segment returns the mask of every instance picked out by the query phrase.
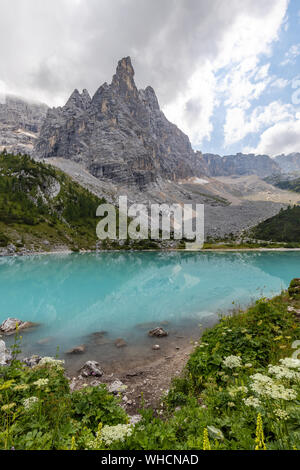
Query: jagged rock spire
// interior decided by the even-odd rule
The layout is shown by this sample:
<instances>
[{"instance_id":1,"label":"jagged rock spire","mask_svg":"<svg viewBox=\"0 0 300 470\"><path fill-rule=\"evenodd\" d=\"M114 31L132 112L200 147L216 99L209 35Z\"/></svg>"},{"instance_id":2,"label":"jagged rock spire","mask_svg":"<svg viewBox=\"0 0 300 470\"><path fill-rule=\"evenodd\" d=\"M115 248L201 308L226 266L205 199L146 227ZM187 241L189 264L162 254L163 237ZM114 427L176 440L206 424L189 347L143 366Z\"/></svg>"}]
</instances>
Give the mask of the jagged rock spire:
<instances>
[{"instance_id":1,"label":"jagged rock spire","mask_svg":"<svg viewBox=\"0 0 300 470\"><path fill-rule=\"evenodd\" d=\"M138 91L134 81L134 77L135 73L131 62L131 58L129 56L124 58L119 61L117 66L116 73L113 77L112 83L112 87L118 92L123 95L127 95L129 94L133 95L137 97L138 95Z\"/></svg>"},{"instance_id":2,"label":"jagged rock spire","mask_svg":"<svg viewBox=\"0 0 300 470\"><path fill-rule=\"evenodd\" d=\"M81 109L85 109L89 106L91 102L91 98L87 90L85 88L82 93L81 95L78 90L79 89L75 89L68 100L65 106L68 108L73 107L79 108Z\"/></svg>"}]
</instances>

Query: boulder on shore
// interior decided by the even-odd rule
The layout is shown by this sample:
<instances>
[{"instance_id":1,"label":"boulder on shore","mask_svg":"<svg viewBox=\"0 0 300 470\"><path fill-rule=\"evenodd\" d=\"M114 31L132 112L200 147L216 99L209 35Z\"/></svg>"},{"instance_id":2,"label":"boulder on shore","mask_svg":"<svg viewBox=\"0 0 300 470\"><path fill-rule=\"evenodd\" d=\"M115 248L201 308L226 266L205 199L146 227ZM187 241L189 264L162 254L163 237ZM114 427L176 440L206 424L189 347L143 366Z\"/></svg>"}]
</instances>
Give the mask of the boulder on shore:
<instances>
[{"instance_id":1,"label":"boulder on shore","mask_svg":"<svg viewBox=\"0 0 300 470\"><path fill-rule=\"evenodd\" d=\"M164 337L168 336L168 334L164 329L160 327L157 327L152 330L149 331L148 335L151 337Z\"/></svg>"},{"instance_id":2,"label":"boulder on shore","mask_svg":"<svg viewBox=\"0 0 300 470\"><path fill-rule=\"evenodd\" d=\"M42 358L41 356L37 355L32 355L32 356L25 358L21 361L27 366L31 368L37 365L38 365Z\"/></svg>"},{"instance_id":3,"label":"boulder on shore","mask_svg":"<svg viewBox=\"0 0 300 470\"><path fill-rule=\"evenodd\" d=\"M103 375L103 371L102 371L98 362L94 361L87 361L84 365L80 370L80 374L84 377L95 376L101 377Z\"/></svg>"},{"instance_id":4,"label":"boulder on shore","mask_svg":"<svg viewBox=\"0 0 300 470\"><path fill-rule=\"evenodd\" d=\"M14 318L9 318L3 322L0 326L0 333L6 334L7 335L15 333L18 327L18 330L22 330L37 326L37 324L32 322L24 321Z\"/></svg>"},{"instance_id":5,"label":"boulder on shore","mask_svg":"<svg viewBox=\"0 0 300 470\"><path fill-rule=\"evenodd\" d=\"M108 391L111 393L115 394L122 393L126 391L128 387L119 380L117 379L109 385L108 386Z\"/></svg>"},{"instance_id":6,"label":"boulder on shore","mask_svg":"<svg viewBox=\"0 0 300 470\"><path fill-rule=\"evenodd\" d=\"M11 355L9 350L6 347L6 345L4 341L2 340L0 340L0 366L4 366L9 365L12 359L12 355Z\"/></svg>"}]
</instances>

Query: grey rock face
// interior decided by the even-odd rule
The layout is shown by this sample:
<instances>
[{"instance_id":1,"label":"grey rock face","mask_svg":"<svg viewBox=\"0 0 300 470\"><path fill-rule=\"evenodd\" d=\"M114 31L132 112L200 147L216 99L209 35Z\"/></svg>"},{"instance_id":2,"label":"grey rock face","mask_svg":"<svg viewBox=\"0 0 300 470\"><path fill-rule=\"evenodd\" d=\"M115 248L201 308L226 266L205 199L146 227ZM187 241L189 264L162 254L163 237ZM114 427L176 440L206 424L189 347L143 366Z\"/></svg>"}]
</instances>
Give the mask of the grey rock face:
<instances>
[{"instance_id":1,"label":"grey rock face","mask_svg":"<svg viewBox=\"0 0 300 470\"><path fill-rule=\"evenodd\" d=\"M85 89L81 95L76 89L64 107L49 110L35 147L35 155L40 158L59 157L68 158L83 165L93 175L99 178L142 188L146 185L161 178L173 180L203 173L201 168L202 163L192 149L189 139L173 124L168 121L160 109L154 90L150 87L139 91L134 83L134 71L129 56L119 61L117 69L111 84L104 83L91 99Z\"/></svg>"},{"instance_id":2,"label":"grey rock face","mask_svg":"<svg viewBox=\"0 0 300 470\"><path fill-rule=\"evenodd\" d=\"M299 173L300 171L300 153L291 153L293 154L285 155L280 155L274 158L276 162L284 173L292 173L296 172Z\"/></svg>"},{"instance_id":3,"label":"grey rock face","mask_svg":"<svg viewBox=\"0 0 300 470\"><path fill-rule=\"evenodd\" d=\"M12 356L10 352L6 349L6 345L4 341L2 340L0 340L0 366L2 366L9 365L12 359Z\"/></svg>"},{"instance_id":4,"label":"grey rock face","mask_svg":"<svg viewBox=\"0 0 300 470\"><path fill-rule=\"evenodd\" d=\"M38 325L32 322L25 322L15 318L9 318L3 322L0 326L0 333L6 334L8 335L13 333L17 331L17 327L18 329L19 330L24 330Z\"/></svg>"},{"instance_id":5,"label":"grey rock face","mask_svg":"<svg viewBox=\"0 0 300 470\"><path fill-rule=\"evenodd\" d=\"M222 157L218 155L208 154L199 155L199 158L203 160L207 172L211 177L226 176L238 175L238 176L255 174L261 177L266 177L271 175L280 174L281 170L277 163L267 155L259 155L249 154L247 155L240 153L236 155L231 155Z\"/></svg>"},{"instance_id":6,"label":"grey rock face","mask_svg":"<svg viewBox=\"0 0 300 470\"><path fill-rule=\"evenodd\" d=\"M48 107L46 105L37 103L30 103L20 98L13 96L7 96L1 101L0 99L0 151L4 150L5 147L8 152L15 153L23 153L32 154L34 145L47 112Z\"/></svg>"}]
</instances>

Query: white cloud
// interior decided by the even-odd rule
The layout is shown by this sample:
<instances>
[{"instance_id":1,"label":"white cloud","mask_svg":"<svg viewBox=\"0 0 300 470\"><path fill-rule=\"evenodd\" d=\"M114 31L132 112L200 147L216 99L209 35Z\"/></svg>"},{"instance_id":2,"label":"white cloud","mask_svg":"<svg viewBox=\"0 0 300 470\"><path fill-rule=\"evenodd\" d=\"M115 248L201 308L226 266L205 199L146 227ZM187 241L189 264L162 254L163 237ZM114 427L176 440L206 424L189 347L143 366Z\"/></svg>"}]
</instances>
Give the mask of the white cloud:
<instances>
[{"instance_id":1,"label":"white cloud","mask_svg":"<svg viewBox=\"0 0 300 470\"><path fill-rule=\"evenodd\" d=\"M259 145L255 148L245 148L244 151L253 153L266 154L273 156L281 154L287 154L295 152L300 152L300 114L298 113L294 119L286 120L288 121L278 123L269 128L261 135Z\"/></svg>"},{"instance_id":2,"label":"white cloud","mask_svg":"<svg viewBox=\"0 0 300 470\"><path fill-rule=\"evenodd\" d=\"M268 67L259 65L260 55L270 56L273 42L277 40L286 15L288 0L242 0L229 0L221 2L217 0L151 0L88 0L53 0L49 2L41 2L34 0L0 0L0 53L2 66L0 76L6 90L32 98L40 99L52 105L62 104L74 88L88 88L92 94L101 83L110 80L118 59L127 55L132 56L138 86L152 85L168 117L183 128L192 138L194 144L200 144L204 138L209 138L213 129L212 116L219 99L219 76L226 68L229 77L233 74L233 80L228 79L228 87L225 91L228 105L245 107L264 92L268 79ZM257 72L252 76L253 68Z\"/></svg>"},{"instance_id":3,"label":"white cloud","mask_svg":"<svg viewBox=\"0 0 300 470\"><path fill-rule=\"evenodd\" d=\"M282 89L286 87L290 82L289 80L281 78L275 78L271 83L270 85L273 87L276 87Z\"/></svg>"},{"instance_id":4,"label":"white cloud","mask_svg":"<svg viewBox=\"0 0 300 470\"><path fill-rule=\"evenodd\" d=\"M280 66L281 65L284 66L290 64L295 64L296 57L297 58L300 54L300 43L299 43L291 46L289 50L285 53L285 60L281 62Z\"/></svg>"},{"instance_id":5,"label":"white cloud","mask_svg":"<svg viewBox=\"0 0 300 470\"><path fill-rule=\"evenodd\" d=\"M228 109L226 116L226 121L224 126L225 146L231 145L242 140L250 133L257 133L271 125L294 117L295 112L293 106L289 104L284 104L279 101L275 101L266 106L259 106L253 110L251 114L247 115L244 109L238 107Z\"/></svg>"}]
</instances>

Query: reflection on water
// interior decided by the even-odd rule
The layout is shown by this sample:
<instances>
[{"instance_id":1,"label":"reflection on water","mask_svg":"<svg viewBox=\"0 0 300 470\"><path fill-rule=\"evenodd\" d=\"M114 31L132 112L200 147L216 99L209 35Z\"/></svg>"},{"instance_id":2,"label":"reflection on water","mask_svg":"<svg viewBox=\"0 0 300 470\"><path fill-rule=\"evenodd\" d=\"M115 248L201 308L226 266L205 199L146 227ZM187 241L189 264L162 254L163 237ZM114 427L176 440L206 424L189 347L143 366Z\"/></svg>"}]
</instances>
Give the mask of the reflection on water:
<instances>
[{"instance_id":1,"label":"reflection on water","mask_svg":"<svg viewBox=\"0 0 300 470\"><path fill-rule=\"evenodd\" d=\"M300 252L263 253L259 252L231 253L118 253L55 255L7 258L0 258L0 321L12 316L42 324L33 331L24 333L24 348L29 351L53 354L58 345L62 352L79 344L90 342L89 335L94 332L106 331L109 339L105 347L101 345L102 355L111 355L113 338L122 337L131 345L146 342L147 333L136 326L142 323L168 322L168 327L177 332L190 330L205 318L211 318L214 313L231 308L233 300L243 306L262 295L271 296L285 288L293 277L299 276Z\"/></svg>"}]
</instances>

